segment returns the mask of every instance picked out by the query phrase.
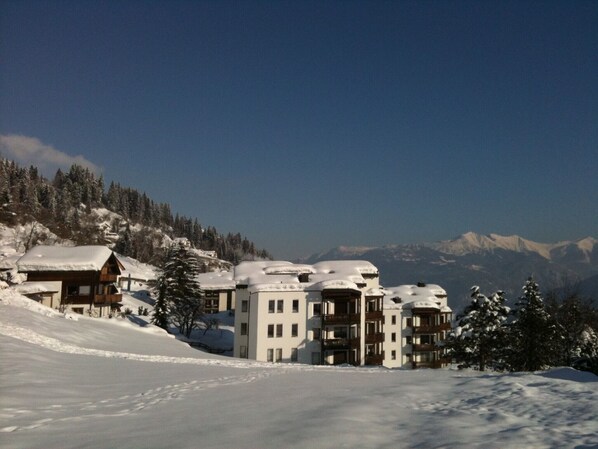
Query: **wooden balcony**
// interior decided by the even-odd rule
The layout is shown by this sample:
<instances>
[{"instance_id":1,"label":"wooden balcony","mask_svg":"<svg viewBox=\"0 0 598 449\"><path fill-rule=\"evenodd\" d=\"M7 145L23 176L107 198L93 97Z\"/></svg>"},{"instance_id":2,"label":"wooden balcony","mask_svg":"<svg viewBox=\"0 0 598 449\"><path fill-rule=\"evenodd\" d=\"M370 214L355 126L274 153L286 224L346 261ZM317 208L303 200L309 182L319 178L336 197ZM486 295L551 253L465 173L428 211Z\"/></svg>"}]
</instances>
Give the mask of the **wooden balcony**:
<instances>
[{"instance_id":1,"label":"wooden balcony","mask_svg":"<svg viewBox=\"0 0 598 449\"><path fill-rule=\"evenodd\" d=\"M366 334L365 337L365 344L383 343L385 339L385 334L383 333L375 333L373 334Z\"/></svg>"},{"instance_id":2,"label":"wooden balcony","mask_svg":"<svg viewBox=\"0 0 598 449\"><path fill-rule=\"evenodd\" d=\"M383 312L381 311L375 311L371 312L366 312L365 317L366 321L379 321L384 319Z\"/></svg>"},{"instance_id":3,"label":"wooden balcony","mask_svg":"<svg viewBox=\"0 0 598 449\"><path fill-rule=\"evenodd\" d=\"M105 283L112 282L116 282L118 277L118 275L116 274L111 274L107 273L109 274L100 274L100 282Z\"/></svg>"},{"instance_id":4,"label":"wooden balcony","mask_svg":"<svg viewBox=\"0 0 598 449\"><path fill-rule=\"evenodd\" d=\"M110 304L117 303L122 301L122 294L107 294L103 295L94 295L94 303L97 304Z\"/></svg>"},{"instance_id":5,"label":"wooden balcony","mask_svg":"<svg viewBox=\"0 0 598 449\"><path fill-rule=\"evenodd\" d=\"M338 350L359 348L360 344L360 338L354 338L350 339L348 338L336 338L332 339L322 339L322 346L323 350Z\"/></svg>"},{"instance_id":6,"label":"wooden balcony","mask_svg":"<svg viewBox=\"0 0 598 449\"><path fill-rule=\"evenodd\" d=\"M326 315L322 315L322 325L346 324L356 324L360 322L360 314L328 314Z\"/></svg>"},{"instance_id":7,"label":"wooden balcony","mask_svg":"<svg viewBox=\"0 0 598 449\"><path fill-rule=\"evenodd\" d=\"M434 334L439 333L443 331L451 329L451 323L442 323L437 325L427 325L413 326L413 333L424 334Z\"/></svg>"},{"instance_id":8,"label":"wooden balcony","mask_svg":"<svg viewBox=\"0 0 598 449\"><path fill-rule=\"evenodd\" d=\"M376 354L374 355L367 355L365 358L365 365L372 365L379 366L383 365L384 357L385 356L381 355Z\"/></svg>"}]
</instances>

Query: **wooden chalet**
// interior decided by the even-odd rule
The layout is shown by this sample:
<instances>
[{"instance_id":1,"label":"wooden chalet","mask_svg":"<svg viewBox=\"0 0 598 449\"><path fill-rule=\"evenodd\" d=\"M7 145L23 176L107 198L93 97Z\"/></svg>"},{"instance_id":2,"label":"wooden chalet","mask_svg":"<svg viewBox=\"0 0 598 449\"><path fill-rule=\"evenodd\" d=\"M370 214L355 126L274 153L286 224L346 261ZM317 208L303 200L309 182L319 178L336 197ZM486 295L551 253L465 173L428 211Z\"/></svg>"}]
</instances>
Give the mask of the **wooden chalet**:
<instances>
[{"instance_id":1,"label":"wooden chalet","mask_svg":"<svg viewBox=\"0 0 598 449\"><path fill-rule=\"evenodd\" d=\"M103 246L85 246L71 247L49 246L36 246L18 260L17 265L19 272L26 273L28 282L61 281L60 301L52 306L64 310L71 310L76 313L88 313L92 316L108 316L114 311L120 309L122 296L117 287L118 278L123 270L123 266L111 250Z\"/></svg>"}]
</instances>

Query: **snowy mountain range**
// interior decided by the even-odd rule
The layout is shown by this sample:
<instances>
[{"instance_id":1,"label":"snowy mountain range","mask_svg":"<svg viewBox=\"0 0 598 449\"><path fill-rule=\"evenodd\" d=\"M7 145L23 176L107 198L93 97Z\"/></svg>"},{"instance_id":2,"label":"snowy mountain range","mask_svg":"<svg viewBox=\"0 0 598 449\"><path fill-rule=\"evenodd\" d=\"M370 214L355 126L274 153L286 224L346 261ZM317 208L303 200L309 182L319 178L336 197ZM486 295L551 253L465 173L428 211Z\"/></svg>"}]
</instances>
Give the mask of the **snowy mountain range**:
<instances>
[{"instance_id":1,"label":"snowy mountain range","mask_svg":"<svg viewBox=\"0 0 598 449\"><path fill-rule=\"evenodd\" d=\"M525 279L532 274L544 291L560 287L564 284L574 284L584 288L582 294L598 297L598 292L595 287L598 283L593 278L598 275L598 240L589 237L576 241L566 241L555 243L541 243L528 240L516 235L506 236L495 234L484 235L469 232L451 240L419 244L391 245L380 247L338 247L326 252L310 256L304 261L311 264L321 260L350 259L367 259L380 269L382 284L387 285L396 285L421 281L440 284L447 290L452 308L459 309L468 297L469 288L473 285L478 285L486 292L502 290L512 299L518 296Z\"/></svg>"}]
</instances>

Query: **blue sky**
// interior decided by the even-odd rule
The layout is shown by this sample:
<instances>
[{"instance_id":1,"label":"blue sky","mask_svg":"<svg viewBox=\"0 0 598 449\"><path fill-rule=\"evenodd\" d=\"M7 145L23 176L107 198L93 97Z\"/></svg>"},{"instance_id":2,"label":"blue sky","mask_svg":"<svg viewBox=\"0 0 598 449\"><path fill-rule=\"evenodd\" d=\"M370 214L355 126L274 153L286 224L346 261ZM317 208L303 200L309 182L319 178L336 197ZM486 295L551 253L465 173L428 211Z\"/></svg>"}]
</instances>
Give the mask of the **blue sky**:
<instances>
[{"instance_id":1,"label":"blue sky","mask_svg":"<svg viewBox=\"0 0 598 449\"><path fill-rule=\"evenodd\" d=\"M152 199L171 203L173 211L195 218L224 232L240 232L279 258L295 258L341 245L379 245L448 239L465 232L517 234L533 240L552 242L598 234L598 1L529 2L441 1L404 2L100 1L35 2L3 1L0 5L0 114L1 154L30 164L47 159L57 165L74 156L103 172L105 178L146 192Z\"/></svg>"}]
</instances>

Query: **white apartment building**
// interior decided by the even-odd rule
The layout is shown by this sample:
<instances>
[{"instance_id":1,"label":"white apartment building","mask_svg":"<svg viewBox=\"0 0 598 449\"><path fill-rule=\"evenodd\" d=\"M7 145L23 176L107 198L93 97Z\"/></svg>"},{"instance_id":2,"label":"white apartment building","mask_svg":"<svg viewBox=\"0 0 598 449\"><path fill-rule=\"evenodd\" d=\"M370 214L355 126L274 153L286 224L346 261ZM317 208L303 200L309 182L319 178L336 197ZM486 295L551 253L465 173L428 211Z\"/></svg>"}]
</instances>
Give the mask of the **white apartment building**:
<instances>
[{"instance_id":1,"label":"white apartment building","mask_svg":"<svg viewBox=\"0 0 598 449\"><path fill-rule=\"evenodd\" d=\"M235 267L233 276L236 283L235 337L234 356L262 361L316 364L382 365L390 367L404 367L439 366L441 360L439 350L421 346L423 341L440 341L442 334L434 334L434 338L422 337L422 323L441 321L437 315L448 312L450 324L450 309L446 309L446 294L440 287L408 289L397 288L387 290L380 288L378 269L368 261L329 261L308 265L279 261L244 262ZM428 349L433 355L424 355L414 351ZM436 361L425 366L423 359Z\"/></svg>"}]
</instances>

